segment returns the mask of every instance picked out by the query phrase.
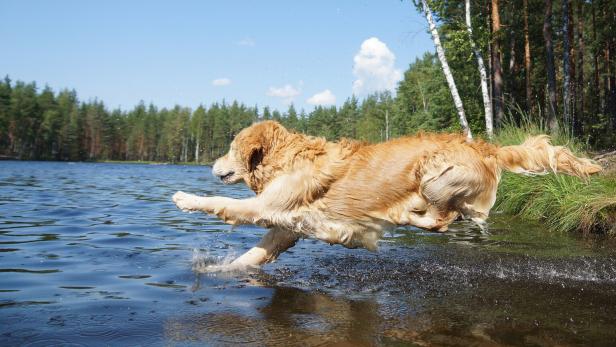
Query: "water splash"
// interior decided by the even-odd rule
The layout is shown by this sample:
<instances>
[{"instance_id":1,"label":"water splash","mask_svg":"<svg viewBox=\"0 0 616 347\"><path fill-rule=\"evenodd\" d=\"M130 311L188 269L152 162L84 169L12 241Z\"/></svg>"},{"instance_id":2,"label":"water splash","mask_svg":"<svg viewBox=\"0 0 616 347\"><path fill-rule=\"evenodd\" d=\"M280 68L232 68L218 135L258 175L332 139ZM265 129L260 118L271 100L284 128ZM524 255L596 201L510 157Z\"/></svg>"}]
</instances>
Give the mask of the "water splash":
<instances>
[{"instance_id":1,"label":"water splash","mask_svg":"<svg viewBox=\"0 0 616 347\"><path fill-rule=\"evenodd\" d=\"M233 272L244 272L251 269L255 269L257 267L232 262L237 258L235 251L232 251L224 255L213 255L208 251L194 248L192 258L192 268L195 273L210 273Z\"/></svg>"}]
</instances>

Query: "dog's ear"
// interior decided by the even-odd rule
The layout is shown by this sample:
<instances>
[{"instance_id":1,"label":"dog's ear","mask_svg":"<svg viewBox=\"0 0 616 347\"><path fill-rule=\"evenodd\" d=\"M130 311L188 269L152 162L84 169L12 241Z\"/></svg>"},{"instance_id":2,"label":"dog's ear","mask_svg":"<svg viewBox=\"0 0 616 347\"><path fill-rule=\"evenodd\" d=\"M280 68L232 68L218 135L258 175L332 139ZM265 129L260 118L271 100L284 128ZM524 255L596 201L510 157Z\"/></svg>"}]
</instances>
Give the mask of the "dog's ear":
<instances>
[{"instance_id":1,"label":"dog's ear","mask_svg":"<svg viewBox=\"0 0 616 347\"><path fill-rule=\"evenodd\" d=\"M254 171L258 165L262 162L264 153L262 148L255 148L257 147L253 148L249 156L248 157L248 168L250 172Z\"/></svg>"},{"instance_id":2,"label":"dog's ear","mask_svg":"<svg viewBox=\"0 0 616 347\"><path fill-rule=\"evenodd\" d=\"M245 130L241 135L241 140L239 140L241 156L249 172L254 171L262 162L265 157L271 154L276 146L276 144L283 140L286 135L286 129L276 122L270 121L266 121L264 122L258 123Z\"/></svg>"},{"instance_id":3,"label":"dog's ear","mask_svg":"<svg viewBox=\"0 0 616 347\"><path fill-rule=\"evenodd\" d=\"M264 150L262 145L260 139L251 136L242 139L244 140L242 144L239 149L240 151L241 157L248 172L254 171L258 165L262 162L264 154Z\"/></svg>"}]
</instances>

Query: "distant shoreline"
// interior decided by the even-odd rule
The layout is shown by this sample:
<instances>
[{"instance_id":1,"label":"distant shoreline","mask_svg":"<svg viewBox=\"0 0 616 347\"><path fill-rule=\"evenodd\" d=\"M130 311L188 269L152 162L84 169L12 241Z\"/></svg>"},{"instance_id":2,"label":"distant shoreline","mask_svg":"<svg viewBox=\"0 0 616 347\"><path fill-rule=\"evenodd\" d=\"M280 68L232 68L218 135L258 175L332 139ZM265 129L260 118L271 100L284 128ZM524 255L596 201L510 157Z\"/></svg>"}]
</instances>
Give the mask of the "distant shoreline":
<instances>
[{"instance_id":1,"label":"distant shoreline","mask_svg":"<svg viewBox=\"0 0 616 347\"><path fill-rule=\"evenodd\" d=\"M100 160L84 161L62 160L26 159L19 159L18 157L4 156L0 155L0 161L23 161L46 162L62 162L67 163L71 162L78 163L103 163L126 164L135 164L158 165L177 165L200 166L210 166L213 164L211 163L179 162L168 162L148 161L126 160Z\"/></svg>"},{"instance_id":2,"label":"distant shoreline","mask_svg":"<svg viewBox=\"0 0 616 347\"><path fill-rule=\"evenodd\" d=\"M150 161L120 160L97 160L95 161L91 161L89 162L102 163L110 163L133 164L138 164L161 165L180 165L201 166L211 166L213 163L206 163L184 162L166 162Z\"/></svg>"}]
</instances>

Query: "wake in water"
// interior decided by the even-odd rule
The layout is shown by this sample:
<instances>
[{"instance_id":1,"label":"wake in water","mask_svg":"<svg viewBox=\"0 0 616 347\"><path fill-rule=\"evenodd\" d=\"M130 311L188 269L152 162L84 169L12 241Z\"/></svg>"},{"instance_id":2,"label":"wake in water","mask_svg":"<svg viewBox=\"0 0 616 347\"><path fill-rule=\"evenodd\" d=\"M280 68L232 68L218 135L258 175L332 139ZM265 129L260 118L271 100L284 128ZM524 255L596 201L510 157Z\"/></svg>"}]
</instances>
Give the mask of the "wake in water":
<instances>
[{"instance_id":1,"label":"wake in water","mask_svg":"<svg viewBox=\"0 0 616 347\"><path fill-rule=\"evenodd\" d=\"M616 283L616 264L612 259L580 258L568 260L549 261L542 259L535 259L531 257L525 262L521 261L513 264L498 262L489 265L483 270L487 275L491 275L500 279L523 280L537 280L552 283L566 280L577 282L587 282L611 284Z\"/></svg>"}]
</instances>

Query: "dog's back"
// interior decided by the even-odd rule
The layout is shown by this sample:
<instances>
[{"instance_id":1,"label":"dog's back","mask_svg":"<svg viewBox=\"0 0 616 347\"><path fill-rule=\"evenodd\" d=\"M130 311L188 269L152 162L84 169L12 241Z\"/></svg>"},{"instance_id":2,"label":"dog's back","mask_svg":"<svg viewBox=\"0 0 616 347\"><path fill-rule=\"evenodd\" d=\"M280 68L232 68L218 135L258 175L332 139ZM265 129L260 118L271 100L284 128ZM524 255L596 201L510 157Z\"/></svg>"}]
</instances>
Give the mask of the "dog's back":
<instances>
[{"instance_id":1,"label":"dog's back","mask_svg":"<svg viewBox=\"0 0 616 347\"><path fill-rule=\"evenodd\" d=\"M546 135L530 138L521 145L500 147L482 141L468 142L464 136L452 134L421 134L372 145L366 145L349 158L344 176L334 181L322 200L327 215L333 219L346 219L356 221L371 219L401 225L412 225L432 230L444 231L452 221L461 215L473 219L482 227L496 199L496 193L502 169L527 174L540 174L561 172L581 177L598 172L602 169L587 159L575 157L567 148L551 145Z\"/></svg>"}]
</instances>

